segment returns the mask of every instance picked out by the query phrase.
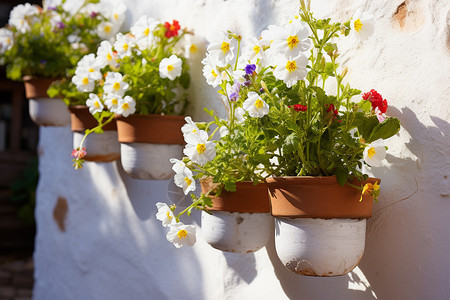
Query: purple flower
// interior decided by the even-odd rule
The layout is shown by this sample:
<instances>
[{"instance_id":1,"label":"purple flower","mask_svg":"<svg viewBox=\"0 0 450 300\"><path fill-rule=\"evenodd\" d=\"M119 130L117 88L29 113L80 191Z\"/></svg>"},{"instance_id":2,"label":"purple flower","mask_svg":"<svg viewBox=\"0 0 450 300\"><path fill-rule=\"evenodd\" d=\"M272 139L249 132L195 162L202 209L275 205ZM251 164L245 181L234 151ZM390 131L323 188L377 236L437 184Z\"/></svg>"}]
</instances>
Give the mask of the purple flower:
<instances>
[{"instance_id":1,"label":"purple flower","mask_svg":"<svg viewBox=\"0 0 450 300\"><path fill-rule=\"evenodd\" d=\"M260 88L259 92L262 93L264 93L264 89L262 88Z\"/></svg>"},{"instance_id":2,"label":"purple flower","mask_svg":"<svg viewBox=\"0 0 450 300\"><path fill-rule=\"evenodd\" d=\"M248 64L247 66L246 64L245 71L247 75L249 75L253 74L253 73L256 69L256 65L254 64Z\"/></svg>"},{"instance_id":3,"label":"purple flower","mask_svg":"<svg viewBox=\"0 0 450 300\"><path fill-rule=\"evenodd\" d=\"M90 17L92 18L96 18L98 15L98 13L93 11L92 13L91 11Z\"/></svg>"},{"instance_id":4,"label":"purple flower","mask_svg":"<svg viewBox=\"0 0 450 300\"><path fill-rule=\"evenodd\" d=\"M230 100L233 101L237 101L237 100L239 97L240 88L241 86L239 82L235 82L231 88L228 95Z\"/></svg>"},{"instance_id":5,"label":"purple flower","mask_svg":"<svg viewBox=\"0 0 450 300\"><path fill-rule=\"evenodd\" d=\"M56 27L60 29L64 29L66 26L63 22L59 21L56 23Z\"/></svg>"},{"instance_id":6,"label":"purple flower","mask_svg":"<svg viewBox=\"0 0 450 300\"><path fill-rule=\"evenodd\" d=\"M49 11L56 11L57 8L53 6L50 6L46 9Z\"/></svg>"},{"instance_id":7,"label":"purple flower","mask_svg":"<svg viewBox=\"0 0 450 300\"><path fill-rule=\"evenodd\" d=\"M251 81L248 80L244 82L244 85L248 87L249 86L251 85Z\"/></svg>"}]
</instances>

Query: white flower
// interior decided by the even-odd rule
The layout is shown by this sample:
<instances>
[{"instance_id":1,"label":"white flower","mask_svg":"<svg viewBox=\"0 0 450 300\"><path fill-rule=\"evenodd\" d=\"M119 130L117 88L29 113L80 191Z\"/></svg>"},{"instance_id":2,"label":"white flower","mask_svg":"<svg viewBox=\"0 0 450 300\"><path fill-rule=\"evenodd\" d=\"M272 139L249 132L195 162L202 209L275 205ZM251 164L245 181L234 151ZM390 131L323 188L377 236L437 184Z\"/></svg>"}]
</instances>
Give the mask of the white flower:
<instances>
[{"instance_id":1,"label":"white flower","mask_svg":"<svg viewBox=\"0 0 450 300\"><path fill-rule=\"evenodd\" d=\"M10 13L9 19L8 23L22 33L26 33L30 28L30 24L29 22L33 15L38 15L39 11L37 7L28 3L24 4L20 4L14 7Z\"/></svg>"},{"instance_id":2,"label":"white flower","mask_svg":"<svg viewBox=\"0 0 450 300\"><path fill-rule=\"evenodd\" d=\"M175 55L173 54L168 58L166 58L162 59L159 65L159 73L161 78L168 78L173 81L175 78L180 76L181 75L182 67L182 60Z\"/></svg>"},{"instance_id":3,"label":"white flower","mask_svg":"<svg viewBox=\"0 0 450 300\"><path fill-rule=\"evenodd\" d=\"M227 34L222 34L221 38L216 41L212 42L207 48L207 50L221 68L232 62L235 57L234 51L237 46L237 41L233 38L229 38Z\"/></svg>"},{"instance_id":4,"label":"white flower","mask_svg":"<svg viewBox=\"0 0 450 300\"><path fill-rule=\"evenodd\" d=\"M271 56L276 56L280 54L291 60L299 55L300 53L308 51L312 47L312 43L309 37L310 32L307 24L301 21L294 21L282 27L274 32L273 39L269 49L267 50L267 54Z\"/></svg>"},{"instance_id":5,"label":"white flower","mask_svg":"<svg viewBox=\"0 0 450 300\"><path fill-rule=\"evenodd\" d=\"M104 92L110 94L115 94L120 96L123 97L125 92L129 89L129 84L124 81L123 80L123 75L117 72L109 72L106 77L104 87Z\"/></svg>"},{"instance_id":6,"label":"white flower","mask_svg":"<svg viewBox=\"0 0 450 300\"><path fill-rule=\"evenodd\" d=\"M115 27L120 28L120 27L123 23L125 19L127 7L123 2L117 3L116 1L112 0L104 1L104 0L101 2L107 2L102 7L102 14L103 14L113 23Z\"/></svg>"},{"instance_id":7,"label":"white flower","mask_svg":"<svg viewBox=\"0 0 450 300\"><path fill-rule=\"evenodd\" d=\"M97 28L97 33L99 37L103 39L108 40L114 37L116 34L118 30L117 25L109 21L104 21L100 23Z\"/></svg>"},{"instance_id":8,"label":"white flower","mask_svg":"<svg viewBox=\"0 0 450 300\"><path fill-rule=\"evenodd\" d=\"M258 40L254 38L253 37L250 41L250 45L244 48L243 52L243 56L248 63L251 63L256 64L259 59L259 64L257 64L257 68L260 65L265 66L266 64L266 57L261 40ZM257 72L260 70L256 70Z\"/></svg>"},{"instance_id":9,"label":"white flower","mask_svg":"<svg viewBox=\"0 0 450 300\"><path fill-rule=\"evenodd\" d=\"M100 68L104 68L107 65L111 65L109 66L114 67L118 64L117 63L114 52L113 51L113 47L109 41L102 41L97 51L97 55L95 64Z\"/></svg>"},{"instance_id":10,"label":"white flower","mask_svg":"<svg viewBox=\"0 0 450 300\"><path fill-rule=\"evenodd\" d=\"M122 115L123 117L127 117L131 114L132 114L137 110L135 109L136 103L133 98L129 96L126 96L122 99L120 99L118 105L116 113Z\"/></svg>"},{"instance_id":11,"label":"white flower","mask_svg":"<svg viewBox=\"0 0 450 300\"><path fill-rule=\"evenodd\" d=\"M153 34L153 32L159 23L153 19L144 15L140 17L136 23L130 29L131 33L135 36L138 47L141 51L150 48L155 42L155 37Z\"/></svg>"},{"instance_id":12,"label":"white flower","mask_svg":"<svg viewBox=\"0 0 450 300\"><path fill-rule=\"evenodd\" d=\"M102 73L100 72L100 68L96 63L96 58L94 53L93 53L86 55L77 63L76 74L83 74L88 73L89 78L93 80L98 80L102 78Z\"/></svg>"},{"instance_id":13,"label":"white flower","mask_svg":"<svg viewBox=\"0 0 450 300\"><path fill-rule=\"evenodd\" d=\"M204 54L204 53L206 49L206 40L202 37L198 35L186 35L185 38L185 57L188 58L192 58L197 57Z\"/></svg>"},{"instance_id":14,"label":"white flower","mask_svg":"<svg viewBox=\"0 0 450 300\"><path fill-rule=\"evenodd\" d=\"M166 236L167 240L173 243L176 248L179 248L183 246L183 245L192 246L195 244L196 240L196 230L195 226L191 225L184 225L183 223L179 222L169 227L171 228L169 232L168 232Z\"/></svg>"},{"instance_id":15,"label":"white flower","mask_svg":"<svg viewBox=\"0 0 450 300\"><path fill-rule=\"evenodd\" d=\"M162 222L162 227L167 227L171 225L175 225L177 222L172 210L169 207L166 203L159 202L155 204L158 209L158 211L156 215L156 218Z\"/></svg>"},{"instance_id":16,"label":"white flower","mask_svg":"<svg viewBox=\"0 0 450 300\"><path fill-rule=\"evenodd\" d=\"M303 80L306 76L308 72L306 68L308 61L307 57L303 54L301 52L298 56L292 59L288 59L283 56L278 56L277 65L273 71L273 75L278 79L283 81L286 85L289 88L296 84L299 80Z\"/></svg>"},{"instance_id":17,"label":"white flower","mask_svg":"<svg viewBox=\"0 0 450 300\"><path fill-rule=\"evenodd\" d=\"M215 143L207 140L207 135L206 131L200 130L198 135L194 134L186 136L185 137L187 144L182 152L191 159L195 163L202 165L213 159L216 155L215 149Z\"/></svg>"},{"instance_id":18,"label":"white flower","mask_svg":"<svg viewBox=\"0 0 450 300\"><path fill-rule=\"evenodd\" d=\"M173 171L177 173L185 172L184 171L186 167L186 164L182 161L174 158L171 158L169 161L174 164L172 168Z\"/></svg>"},{"instance_id":19,"label":"white flower","mask_svg":"<svg viewBox=\"0 0 450 300\"><path fill-rule=\"evenodd\" d=\"M92 92L94 89L95 85L95 81L91 78L89 73L88 71L84 71L84 72L79 71L78 74L77 74L72 77L72 81L76 86L77 90L80 92Z\"/></svg>"},{"instance_id":20,"label":"white flower","mask_svg":"<svg viewBox=\"0 0 450 300\"><path fill-rule=\"evenodd\" d=\"M386 148L385 148L383 139L379 139L369 144L364 150L364 161L370 166L376 167L380 167L382 163L382 160L385 158L386 154Z\"/></svg>"},{"instance_id":21,"label":"white flower","mask_svg":"<svg viewBox=\"0 0 450 300\"><path fill-rule=\"evenodd\" d=\"M132 48L136 46L136 41L134 37L130 35L123 35L122 33L118 33L116 36L116 42L114 43L114 47L120 59L129 56L131 56L132 52Z\"/></svg>"},{"instance_id":22,"label":"white flower","mask_svg":"<svg viewBox=\"0 0 450 300\"><path fill-rule=\"evenodd\" d=\"M114 113L118 113L119 109L119 104L121 100L122 102L122 97L119 96L115 94L106 94L104 98L104 102L106 105L109 111Z\"/></svg>"},{"instance_id":23,"label":"white flower","mask_svg":"<svg viewBox=\"0 0 450 300\"><path fill-rule=\"evenodd\" d=\"M196 189L195 181L193 177L192 171L189 168L185 167L182 169L178 166L174 166L173 170L176 170L176 173L174 177L174 182L178 187L182 188L185 195L186 195L191 191L195 191Z\"/></svg>"},{"instance_id":24,"label":"white flower","mask_svg":"<svg viewBox=\"0 0 450 300\"><path fill-rule=\"evenodd\" d=\"M217 68L217 62L209 55L207 55L202 61L203 66L204 64L203 70L203 74L208 84L214 87L216 87L221 83L222 79L221 73Z\"/></svg>"},{"instance_id":25,"label":"white flower","mask_svg":"<svg viewBox=\"0 0 450 300\"><path fill-rule=\"evenodd\" d=\"M4 54L6 51L10 50L14 43L13 36L13 32L5 28L1 28L0 31L0 54Z\"/></svg>"},{"instance_id":26,"label":"white flower","mask_svg":"<svg viewBox=\"0 0 450 300\"><path fill-rule=\"evenodd\" d=\"M89 99L86 100L86 104L89 108L89 110L92 115L98 112L101 113L104 107L104 105L96 94L90 93L89 95Z\"/></svg>"},{"instance_id":27,"label":"white flower","mask_svg":"<svg viewBox=\"0 0 450 300\"><path fill-rule=\"evenodd\" d=\"M184 138L186 138L186 136L193 134L199 134L200 132L199 128L197 126L190 116L185 117L186 124L184 124L181 129L181 130L183 133ZM206 137L207 139L207 134Z\"/></svg>"},{"instance_id":28,"label":"white flower","mask_svg":"<svg viewBox=\"0 0 450 300\"><path fill-rule=\"evenodd\" d=\"M365 40L372 34L374 30L373 17L371 14L363 13L359 9L352 18L351 23L350 21L350 26L354 35L360 39L361 40Z\"/></svg>"},{"instance_id":29,"label":"white flower","mask_svg":"<svg viewBox=\"0 0 450 300\"><path fill-rule=\"evenodd\" d=\"M225 126L221 126L219 129L219 131L220 137L224 137L228 135L229 133L229 129Z\"/></svg>"},{"instance_id":30,"label":"white flower","mask_svg":"<svg viewBox=\"0 0 450 300\"><path fill-rule=\"evenodd\" d=\"M269 107L267 103L263 100L261 98L256 92L249 92L247 96L249 97L244 101L243 106L244 109L250 113L248 114L252 117L256 117L261 118L269 113Z\"/></svg>"}]
</instances>

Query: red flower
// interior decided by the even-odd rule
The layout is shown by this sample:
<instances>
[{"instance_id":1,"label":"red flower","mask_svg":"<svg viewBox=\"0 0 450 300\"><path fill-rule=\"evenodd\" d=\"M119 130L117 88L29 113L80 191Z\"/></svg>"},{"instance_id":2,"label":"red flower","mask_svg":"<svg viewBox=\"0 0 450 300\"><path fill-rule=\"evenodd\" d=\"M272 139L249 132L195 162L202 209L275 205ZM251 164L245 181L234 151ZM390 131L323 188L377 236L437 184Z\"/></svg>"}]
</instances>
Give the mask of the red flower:
<instances>
[{"instance_id":1,"label":"red flower","mask_svg":"<svg viewBox=\"0 0 450 300\"><path fill-rule=\"evenodd\" d=\"M372 89L370 92L366 93L363 94L362 98L365 100L370 101L372 106L372 109L374 112L377 107L381 113L385 113L386 112L388 107L387 102L386 100L382 98L381 94L379 94L376 90Z\"/></svg>"},{"instance_id":2,"label":"red flower","mask_svg":"<svg viewBox=\"0 0 450 300\"><path fill-rule=\"evenodd\" d=\"M86 149L84 146L81 150L78 148L73 150L71 156L77 158L77 159L81 159L85 156L87 155Z\"/></svg>"},{"instance_id":3,"label":"red flower","mask_svg":"<svg viewBox=\"0 0 450 300\"><path fill-rule=\"evenodd\" d=\"M165 36L168 38L176 36L178 36L178 31L181 28L178 21L177 20L173 20L173 24L168 23L170 22L164 22L166 23L164 25L166 29Z\"/></svg>"},{"instance_id":4,"label":"red flower","mask_svg":"<svg viewBox=\"0 0 450 300\"><path fill-rule=\"evenodd\" d=\"M338 115L338 112L333 103L329 104L331 105L325 105L326 109L327 107L327 112L331 112L330 111L334 113L334 115Z\"/></svg>"},{"instance_id":5,"label":"red flower","mask_svg":"<svg viewBox=\"0 0 450 300\"><path fill-rule=\"evenodd\" d=\"M298 112L303 111L303 112L307 111L307 105L295 104L291 106L289 106L287 107L292 108Z\"/></svg>"}]
</instances>

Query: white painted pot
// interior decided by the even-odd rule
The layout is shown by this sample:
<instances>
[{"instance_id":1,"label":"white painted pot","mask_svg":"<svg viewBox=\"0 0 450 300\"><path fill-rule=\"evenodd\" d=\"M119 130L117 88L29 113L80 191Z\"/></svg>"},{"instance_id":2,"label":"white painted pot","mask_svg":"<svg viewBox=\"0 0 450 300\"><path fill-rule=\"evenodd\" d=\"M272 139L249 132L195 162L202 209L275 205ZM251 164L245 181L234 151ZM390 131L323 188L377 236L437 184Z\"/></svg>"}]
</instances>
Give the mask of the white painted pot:
<instances>
[{"instance_id":1,"label":"white painted pot","mask_svg":"<svg viewBox=\"0 0 450 300\"><path fill-rule=\"evenodd\" d=\"M275 243L277 255L285 267L298 274L310 276L334 276L343 275L355 268L361 259L364 251L365 243L366 219L336 219L302 218L291 219L285 218L275 218Z\"/></svg>"},{"instance_id":2,"label":"white painted pot","mask_svg":"<svg viewBox=\"0 0 450 300\"><path fill-rule=\"evenodd\" d=\"M265 246L273 232L273 217L268 213L244 213L221 211L213 211L211 215L203 211L201 225L203 238L213 247L220 250L229 252L242 253L254 252Z\"/></svg>"},{"instance_id":3,"label":"white painted pot","mask_svg":"<svg viewBox=\"0 0 450 300\"><path fill-rule=\"evenodd\" d=\"M173 164L168 161L172 158L181 158L182 154L183 146L176 144L160 144L138 143L121 143L121 162L125 172L134 178L140 179L163 180L171 178L174 174L172 168Z\"/></svg>"},{"instance_id":4,"label":"white painted pot","mask_svg":"<svg viewBox=\"0 0 450 300\"><path fill-rule=\"evenodd\" d=\"M70 124L70 114L68 110L67 105L59 98L36 98L34 99L29 99L29 111L30 117L33 121L35 123L40 126L65 126Z\"/></svg>"},{"instance_id":5,"label":"white painted pot","mask_svg":"<svg viewBox=\"0 0 450 300\"><path fill-rule=\"evenodd\" d=\"M82 146L86 148L87 154L84 158L86 161L105 162L109 162L117 160L120 156L120 144L117 139L118 138L117 131L111 130L106 130L101 134L97 134L95 133L88 135L84 142ZM84 136L84 133L78 132L73 132L73 145L74 149L78 148Z\"/></svg>"}]
</instances>

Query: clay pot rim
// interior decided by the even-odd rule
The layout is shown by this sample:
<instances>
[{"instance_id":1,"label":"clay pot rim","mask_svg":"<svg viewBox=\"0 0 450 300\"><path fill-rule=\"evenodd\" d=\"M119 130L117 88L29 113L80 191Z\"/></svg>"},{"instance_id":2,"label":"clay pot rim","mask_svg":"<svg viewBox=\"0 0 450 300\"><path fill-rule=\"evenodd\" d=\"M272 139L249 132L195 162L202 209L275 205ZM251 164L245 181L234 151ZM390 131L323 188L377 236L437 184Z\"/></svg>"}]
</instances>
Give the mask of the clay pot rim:
<instances>
[{"instance_id":1,"label":"clay pot rim","mask_svg":"<svg viewBox=\"0 0 450 300\"><path fill-rule=\"evenodd\" d=\"M314 184L323 185L325 184L329 185L334 184L338 184L337 177L334 175L330 176L287 176L271 177L267 177L265 180L266 183L275 185L278 184L286 184L290 185L294 184L299 185L309 185ZM381 179L374 177L369 177L365 180L361 180L360 183L369 182L375 182L381 183ZM359 180L355 179L349 182L359 181Z\"/></svg>"},{"instance_id":2,"label":"clay pot rim","mask_svg":"<svg viewBox=\"0 0 450 300\"><path fill-rule=\"evenodd\" d=\"M156 114L139 114L133 113L135 114L132 114L127 117L117 114L115 116L116 119L125 120L129 119L130 117L133 118L138 118L147 119L163 117L166 119L184 119L185 117L185 115L176 115Z\"/></svg>"}]
</instances>

